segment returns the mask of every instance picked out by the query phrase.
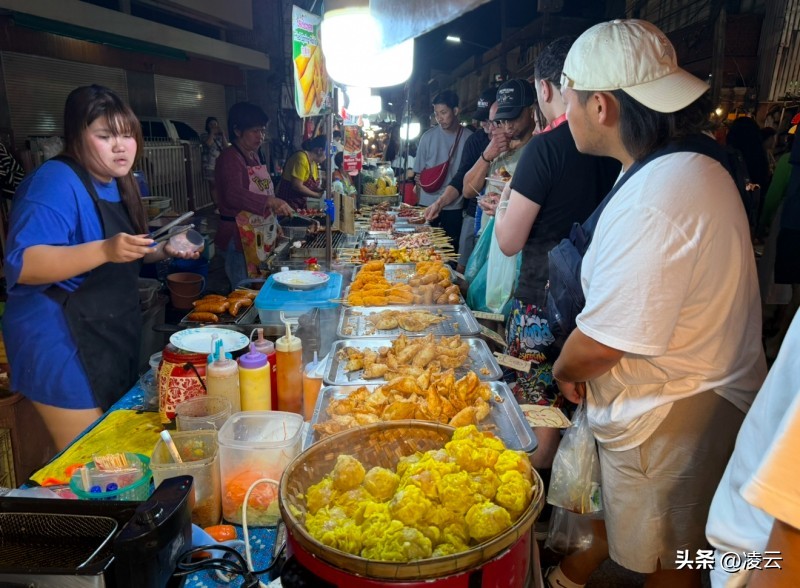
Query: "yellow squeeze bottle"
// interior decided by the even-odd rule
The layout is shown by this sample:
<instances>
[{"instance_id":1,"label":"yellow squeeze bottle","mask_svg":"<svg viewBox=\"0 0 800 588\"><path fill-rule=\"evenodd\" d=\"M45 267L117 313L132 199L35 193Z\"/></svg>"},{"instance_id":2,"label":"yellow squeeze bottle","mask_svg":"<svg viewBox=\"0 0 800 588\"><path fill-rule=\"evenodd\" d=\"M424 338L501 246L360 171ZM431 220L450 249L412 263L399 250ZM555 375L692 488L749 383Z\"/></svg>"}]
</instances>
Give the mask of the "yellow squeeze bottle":
<instances>
[{"instance_id":1,"label":"yellow squeeze bottle","mask_svg":"<svg viewBox=\"0 0 800 588\"><path fill-rule=\"evenodd\" d=\"M280 316L286 327L286 335L279 338L275 341L277 371L278 393L278 403L282 411L303 414L303 385L302 342L299 337L292 335L290 326L293 321Z\"/></svg>"},{"instance_id":2,"label":"yellow squeeze bottle","mask_svg":"<svg viewBox=\"0 0 800 588\"><path fill-rule=\"evenodd\" d=\"M271 410L270 371L266 355L255 350L255 346L251 343L249 352L239 357L239 379L241 406L241 411L256 411Z\"/></svg>"}]
</instances>

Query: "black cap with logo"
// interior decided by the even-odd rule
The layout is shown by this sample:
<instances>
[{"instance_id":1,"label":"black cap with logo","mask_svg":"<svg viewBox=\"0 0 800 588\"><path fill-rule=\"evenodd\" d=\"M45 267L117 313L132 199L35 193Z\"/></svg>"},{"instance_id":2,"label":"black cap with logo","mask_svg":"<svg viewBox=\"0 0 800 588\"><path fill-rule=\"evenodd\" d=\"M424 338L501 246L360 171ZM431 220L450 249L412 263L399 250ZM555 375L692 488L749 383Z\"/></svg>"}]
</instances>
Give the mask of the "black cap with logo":
<instances>
[{"instance_id":1,"label":"black cap with logo","mask_svg":"<svg viewBox=\"0 0 800 588\"><path fill-rule=\"evenodd\" d=\"M512 79L502 84L497 91L497 99L498 107L495 116L495 120L504 120L515 119L520 116L523 109L534 104L536 99L535 92L531 84L526 79Z\"/></svg>"},{"instance_id":2,"label":"black cap with logo","mask_svg":"<svg viewBox=\"0 0 800 588\"><path fill-rule=\"evenodd\" d=\"M473 117L476 120L481 121L485 121L489 119L489 109L496 100L496 95L497 91L496 87L489 87L481 93L477 103L477 108Z\"/></svg>"}]
</instances>

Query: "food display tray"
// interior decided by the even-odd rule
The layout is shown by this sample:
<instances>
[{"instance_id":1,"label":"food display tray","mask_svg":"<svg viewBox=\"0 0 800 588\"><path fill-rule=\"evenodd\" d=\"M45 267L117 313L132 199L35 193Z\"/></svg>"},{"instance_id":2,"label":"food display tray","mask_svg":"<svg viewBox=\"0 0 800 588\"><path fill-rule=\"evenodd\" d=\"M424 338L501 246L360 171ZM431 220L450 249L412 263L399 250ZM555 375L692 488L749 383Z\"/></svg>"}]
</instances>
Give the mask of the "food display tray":
<instances>
[{"instance_id":1,"label":"food display tray","mask_svg":"<svg viewBox=\"0 0 800 588\"><path fill-rule=\"evenodd\" d=\"M409 331L399 328L388 330L379 330L366 320L367 316L389 310L399 311L398 306L370 307L346 307L342 310L336 336L344 338L395 337L404 334L409 337L418 337L432 333L437 336L445 335L449 336L453 335L472 336L478 335L480 331L479 325L466 305L433 305L431 306L416 306L408 310L425 311L446 317L444 321L430 326L423 331L415 332Z\"/></svg>"},{"instance_id":2,"label":"food display tray","mask_svg":"<svg viewBox=\"0 0 800 588\"><path fill-rule=\"evenodd\" d=\"M387 281L392 282L406 282L413 276L416 271L416 263L405 263L401 264L384 264L384 276ZM362 266L358 265L353 267L352 282L356 279L359 272L362 268Z\"/></svg>"},{"instance_id":3,"label":"food display tray","mask_svg":"<svg viewBox=\"0 0 800 588\"><path fill-rule=\"evenodd\" d=\"M189 320L189 316L193 311L188 311L186 315L180 321L180 326L201 326L249 324L258 323L258 311L254 304L240 312L236 318L226 312L218 315L218 322L201 322Z\"/></svg>"},{"instance_id":4,"label":"food display tray","mask_svg":"<svg viewBox=\"0 0 800 588\"><path fill-rule=\"evenodd\" d=\"M396 241L388 236L385 232L378 236L365 236L361 243L360 247L371 247L396 248Z\"/></svg>"},{"instance_id":5,"label":"food display tray","mask_svg":"<svg viewBox=\"0 0 800 588\"><path fill-rule=\"evenodd\" d=\"M354 385L377 384L386 382L384 378L364 379L362 371L347 372L343 371L348 360L339 359L339 352L345 347L352 347L360 350L367 349L377 350L382 347L391 347L393 339L383 338L371 338L369 339L357 339L339 340L334 343L328 356L324 370L323 377L324 383L330 385ZM462 339L469 344L470 350L467 362L462 366L454 370L457 378L464 376L470 370L474 370L482 381L492 381L500 379L503 371L490 351L487 344L480 338L466 337Z\"/></svg>"},{"instance_id":6,"label":"food display tray","mask_svg":"<svg viewBox=\"0 0 800 588\"><path fill-rule=\"evenodd\" d=\"M481 430L488 430L504 441L506 448L528 452L534 451L537 446L536 439L509 387L506 383L494 381L488 383L492 390L491 409L488 417L476 425ZM358 385L324 386L318 396L317 402L311 420L311 425L306 433L303 445L304 450L320 439L313 427L314 424L326 422L329 418L327 411L328 407L333 400L345 398L358 389ZM372 393L380 384L368 384L367 388Z\"/></svg>"}]
</instances>

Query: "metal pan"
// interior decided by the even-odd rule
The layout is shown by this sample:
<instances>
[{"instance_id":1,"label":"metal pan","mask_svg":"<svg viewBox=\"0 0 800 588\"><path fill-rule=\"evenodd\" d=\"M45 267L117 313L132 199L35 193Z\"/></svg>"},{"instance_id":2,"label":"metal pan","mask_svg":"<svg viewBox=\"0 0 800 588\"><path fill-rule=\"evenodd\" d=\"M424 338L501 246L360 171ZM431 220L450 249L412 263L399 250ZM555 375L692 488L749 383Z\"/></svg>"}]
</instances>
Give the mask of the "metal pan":
<instances>
[{"instance_id":1,"label":"metal pan","mask_svg":"<svg viewBox=\"0 0 800 588\"><path fill-rule=\"evenodd\" d=\"M491 409L488 417L476 425L481 430L486 430L490 431L502 440L509 449L531 452L535 450L537 446L536 439L509 387L505 382L488 382L492 392ZM345 386L329 386L321 389L303 445L304 450L320 439L320 435L314 430L313 425L329 421L327 410L333 400L346 398L350 394L356 391L360 387L353 385ZM380 385L366 385L367 389L373 392Z\"/></svg>"},{"instance_id":2,"label":"metal pan","mask_svg":"<svg viewBox=\"0 0 800 588\"><path fill-rule=\"evenodd\" d=\"M363 371L345 372L346 360L340 358L339 352L346 347L352 347L360 350L367 349L377 350L382 347L391 348L393 340L387 338L381 339L359 339L341 340L334 342L327 359L323 377L324 382L329 385L354 385L382 383L386 380L381 378L367 379L363 378ZM500 379L502 375L502 370L483 339L464 336L463 340L469 344L470 350L467 360L464 365L454 370L456 377L460 378L470 370L474 370L482 381L492 381Z\"/></svg>"}]
</instances>

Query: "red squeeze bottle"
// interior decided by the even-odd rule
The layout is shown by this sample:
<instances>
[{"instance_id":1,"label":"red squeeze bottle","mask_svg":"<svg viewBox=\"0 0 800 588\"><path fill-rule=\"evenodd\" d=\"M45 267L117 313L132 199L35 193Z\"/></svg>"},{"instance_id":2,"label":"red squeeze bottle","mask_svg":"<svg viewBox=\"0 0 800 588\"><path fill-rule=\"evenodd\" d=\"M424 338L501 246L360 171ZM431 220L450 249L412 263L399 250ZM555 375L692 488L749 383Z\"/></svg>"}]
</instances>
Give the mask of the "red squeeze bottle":
<instances>
[{"instance_id":1,"label":"red squeeze bottle","mask_svg":"<svg viewBox=\"0 0 800 588\"><path fill-rule=\"evenodd\" d=\"M278 404L276 353L274 343L264 338L263 333L263 328L257 329L258 337L253 343L257 351L266 355L270 366L271 402L271 406L272 410L280 410Z\"/></svg>"}]
</instances>

